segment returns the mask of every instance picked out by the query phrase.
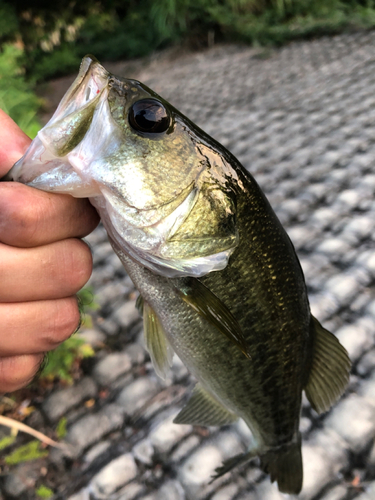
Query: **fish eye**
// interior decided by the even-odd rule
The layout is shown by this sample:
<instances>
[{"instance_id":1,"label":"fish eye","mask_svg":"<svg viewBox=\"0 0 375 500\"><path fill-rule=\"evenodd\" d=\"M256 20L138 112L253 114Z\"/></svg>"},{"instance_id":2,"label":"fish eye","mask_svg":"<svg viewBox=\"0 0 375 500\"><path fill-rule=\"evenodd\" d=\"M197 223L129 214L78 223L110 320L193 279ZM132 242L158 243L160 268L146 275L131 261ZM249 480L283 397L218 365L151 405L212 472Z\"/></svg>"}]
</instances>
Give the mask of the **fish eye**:
<instances>
[{"instance_id":1,"label":"fish eye","mask_svg":"<svg viewBox=\"0 0 375 500\"><path fill-rule=\"evenodd\" d=\"M162 103L156 99L150 98L146 98L133 103L129 110L128 118L130 126L136 131L141 132L158 134L168 130L170 123L170 115L168 111Z\"/></svg>"}]
</instances>

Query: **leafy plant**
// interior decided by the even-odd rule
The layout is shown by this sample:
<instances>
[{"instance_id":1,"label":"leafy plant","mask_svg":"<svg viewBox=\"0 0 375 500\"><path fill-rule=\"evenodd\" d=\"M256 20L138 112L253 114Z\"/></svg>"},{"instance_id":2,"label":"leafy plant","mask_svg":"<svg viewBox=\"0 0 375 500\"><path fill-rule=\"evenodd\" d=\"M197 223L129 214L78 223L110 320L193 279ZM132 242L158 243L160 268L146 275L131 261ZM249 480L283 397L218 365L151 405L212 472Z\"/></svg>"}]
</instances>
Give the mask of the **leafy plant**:
<instances>
[{"instance_id":1,"label":"leafy plant","mask_svg":"<svg viewBox=\"0 0 375 500\"><path fill-rule=\"evenodd\" d=\"M59 421L56 428L56 434L59 439L63 439L66 435L67 431L67 421L66 417L62 417Z\"/></svg>"},{"instance_id":2,"label":"leafy plant","mask_svg":"<svg viewBox=\"0 0 375 500\"><path fill-rule=\"evenodd\" d=\"M15 442L16 438L16 436L10 435L11 436L6 436L0 440L0 451L11 445Z\"/></svg>"},{"instance_id":3,"label":"leafy plant","mask_svg":"<svg viewBox=\"0 0 375 500\"><path fill-rule=\"evenodd\" d=\"M26 444L17 448L11 453L9 455L5 456L4 460L7 465L15 465L24 462L34 460L38 458L43 458L47 456L49 452L46 450L41 448L41 443L37 440L33 440Z\"/></svg>"},{"instance_id":4,"label":"leafy plant","mask_svg":"<svg viewBox=\"0 0 375 500\"><path fill-rule=\"evenodd\" d=\"M51 489L43 485L40 485L36 490L35 492L37 496L37 497L42 498L48 499L52 497L54 493Z\"/></svg>"},{"instance_id":5,"label":"leafy plant","mask_svg":"<svg viewBox=\"0 0 375 500\"><path fill-rule=\"evenodd\" d=\"M51 381L56 378L63 382L70 384L74 381L74 376L79 370L80 362L85 358L94 356L94 350L84 339L74 336L72 336L55 349L48 354L48 360L40 376L41 379L46 379ZM93 324L89 311L94 311L100 307L93 299L93 293L91 288L87 287L81 290L78 294L79 301L82 318L82 324L89 327Z\"/></svg>"},{"instance_id":6,"label":"leafy plant","mask_svg":"<svg viewBox=\"0 0 375 500\"><path fill-rule=\"evenodd\" d=\"M7 44L0 53L0 108L10 115L25 133L33 139L40 128L40 124L37 118L37 112L41 104L41 100L34 95L32 85L25 80L24 73L20 65L20 58L23 54L22 50L13 45Z\"/></svg>"},{"instance_id":7,"label":"leafy plant","mask_svg":"<svg viewBox=\"0 0 375 500\"><path fill-rule=\"evenodd\" d=\"M6 41L8 37L13 38L14 34L19 32L19 25L16 12L13 6L4 2L0 2L0 40Z\"/></svg>"},{"instance_id":8,"label":"leafy plant","mask_svg":"<svg viewBox=\"0 0 375 500\"><path fill-rule=\"evenodd\" d=\"M90 312L98 310L101 306L96 302L94 297L93 288L89 286L83 288L79 291L77 295L80 303L81 311L84 314L89 314Z\"/></svg>"},{"instance_id":9,"label":"leafy plant","mask_svg":"<svg viewBox=\"0 0 375 500\"><path fill-rule=\"evenodd\" d=\"M40 378L50 380L57 378L63 382L70 384L72 383L74 378L73 373L78 370L81 360L87 357L93 356L94 352L91 346L82 339L74 336L64 342L48 355L48 361L41 374Z\"/></svg>"}]
</instances>

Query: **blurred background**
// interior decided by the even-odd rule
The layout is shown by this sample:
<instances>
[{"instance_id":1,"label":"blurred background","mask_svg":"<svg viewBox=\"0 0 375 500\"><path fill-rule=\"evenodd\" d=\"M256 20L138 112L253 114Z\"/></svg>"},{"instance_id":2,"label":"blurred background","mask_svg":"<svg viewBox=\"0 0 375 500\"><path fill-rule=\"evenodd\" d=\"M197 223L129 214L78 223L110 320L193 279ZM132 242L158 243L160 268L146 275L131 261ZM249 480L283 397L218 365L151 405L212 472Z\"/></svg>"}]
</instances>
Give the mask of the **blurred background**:
<instances>
[{"instance_id":1,"label":"blurred background","mask_svg":"<svg viewBox=\"0 0 375 500\"><path fill-rule=\"evenodd\" d=\"M55 2L0 1L0 105L31 138L47 121L77 73L82 56L91 52L115 75L139 79L160 94L228 148L254 176L266 194L297 249L306 278L313 314L340 338L354 364L348 392L329 414L318 416L304 400L301 421L305 475L300 500L375 500L375 252L375 0L146 0L99 2ZM221 461L246 449L252 437L242 421L219 429L175 424L171 422L190 394L195 381L176 357L166 382L157 378L143 344L143 326L134 305L138 294L107 241L104 229L100 226L87 239L93 251L95 272L80 296L85 319L82 330L49 355L48 362L38 380L25 389L0 398L0 415L13 419L9 427L0 425L0 500L49 498L55 500L277 500L284 498L255 462L209 485L210 476ZM70 445L69 452L45 445L43 438L20 432L18 422Z\"/></svg>"},{"instance_id":2,"label":"blurred background","mask_svg":"<svg viewBox=\"0 0 375 500\"><path fill-rule=\"evenodd\" d=\"M158 50L176 46L190 50L201 50L219 43L230 42L244 43L253 46L277 46L293 40L362 29L372 28L375 24L375 2L371 0L165 0L61 1L36 1L30 2L1 0L0 5L0 104L31 136L35 136L38 125L34 117L44 102L32 96L35 85L49 79L76 71L82 57L88 53L93 53L99 60L110 61L127 60L147 56Z\"/></svg>"}]
</instances>

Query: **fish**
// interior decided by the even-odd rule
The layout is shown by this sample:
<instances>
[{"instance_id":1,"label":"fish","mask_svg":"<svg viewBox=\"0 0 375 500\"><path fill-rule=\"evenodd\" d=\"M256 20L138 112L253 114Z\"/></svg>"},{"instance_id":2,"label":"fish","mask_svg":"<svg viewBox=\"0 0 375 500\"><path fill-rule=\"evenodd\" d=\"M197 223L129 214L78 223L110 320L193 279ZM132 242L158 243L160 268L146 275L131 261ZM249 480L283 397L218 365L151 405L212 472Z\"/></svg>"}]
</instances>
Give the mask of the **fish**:
<instances>
[{"instance_id":1,"label":"fish","mask_svg":"<svg viewBox=\"0 0 375 500\"><path fill-rule=\"evenodd\" d=\"M221 427L242 418L252 432L252 443L247 451L234 456L216 470L216 478L259 456L261 467L284 493L299 494L304 483L299 424L303 390L317 414L325 413L342 396L348 384L351 365L347 352L334 335L325 329L311 313L302 269L292 243L255 179L231 153L156 93L137 80L115 77L92 56L88 55L82 61L78 76L61 101L53 116L33 141L23 157L14 165L4 180L21 182L38 189L88 198L99 213L113 248L139 292L137 307L143 316L145 343L157 374L165 379L175 352L197 380L190 398L175 418L174 423Z\"/></svg>"}]
</instances>

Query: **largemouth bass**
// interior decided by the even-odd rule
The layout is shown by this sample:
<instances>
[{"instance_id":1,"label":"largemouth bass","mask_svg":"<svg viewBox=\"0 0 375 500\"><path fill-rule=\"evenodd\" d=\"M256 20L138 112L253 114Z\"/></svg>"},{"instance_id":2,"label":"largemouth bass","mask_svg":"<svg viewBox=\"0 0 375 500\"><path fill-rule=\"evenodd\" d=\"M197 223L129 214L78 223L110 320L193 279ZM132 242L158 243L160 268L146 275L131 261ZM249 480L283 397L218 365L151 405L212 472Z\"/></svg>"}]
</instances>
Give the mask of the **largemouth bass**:
<instances>
[{"instance_id":1,"label":"largemouth bass","mask_svg":"<svg viewBox=\"0 0 375 500\"><path fill-rule=\"evenodd\" d=\"M177 416L174 422L204 425L225 425L241 417L252 431L254 443L247 452L228 461L216 472L220 475L256 456L260 457L261 465L282 492L298 494L302 488L303 474L299 425L302 390L318 414L327 411L340 397L348 384L350 364L347 354L334 335L323 328L310 312L303 274L292 243L255 180L228 151L158 95L138 81L116 77L105 70L93 56L86 56L82 62L79 75L62 100L55 113L5 179L22 182L39 189L89 198L100 214L112 245L140 294L138 305L143 316L146 344L157 373L164 377L175 351L198 381L190 400Z\"/></svg>"}]
</instances>

